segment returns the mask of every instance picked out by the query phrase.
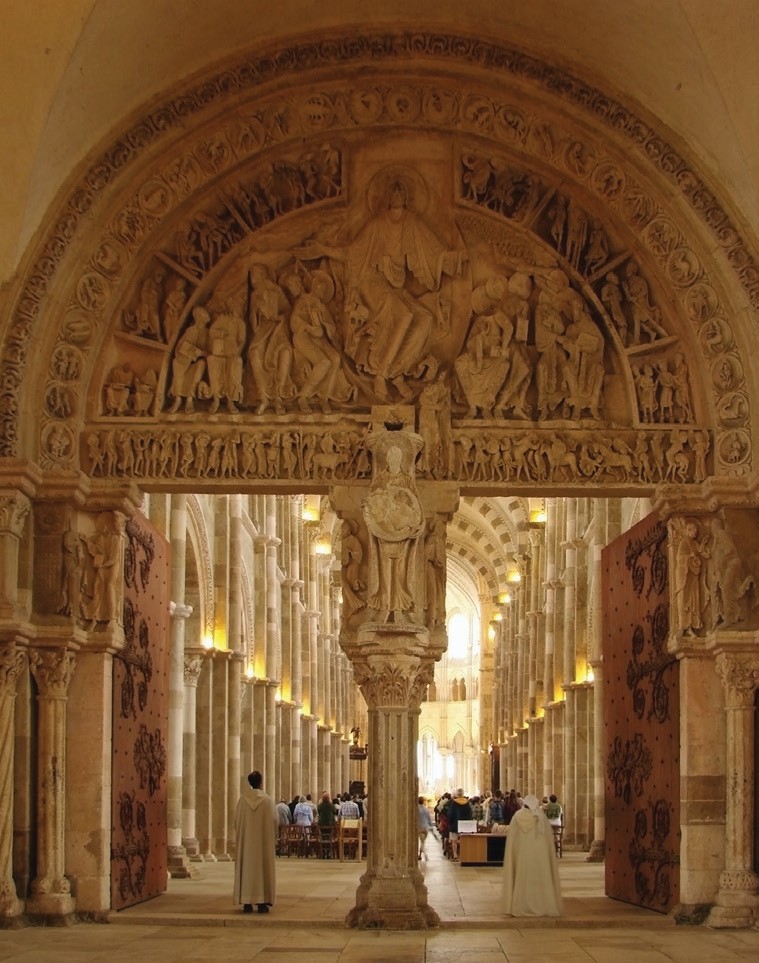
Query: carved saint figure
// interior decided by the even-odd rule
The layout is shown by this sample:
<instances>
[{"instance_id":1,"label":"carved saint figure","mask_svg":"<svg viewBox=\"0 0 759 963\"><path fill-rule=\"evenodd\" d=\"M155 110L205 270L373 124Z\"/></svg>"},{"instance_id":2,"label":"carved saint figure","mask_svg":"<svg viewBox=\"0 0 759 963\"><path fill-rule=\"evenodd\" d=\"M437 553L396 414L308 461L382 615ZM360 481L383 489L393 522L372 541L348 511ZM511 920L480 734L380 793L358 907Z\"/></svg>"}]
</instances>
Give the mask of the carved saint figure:
<instances>
[{"instance_id":1,"label":"carved saint figure","mask_svg":"<svg viewBox=\"0 0 759 963\"><path fill-rule=\"evenodd\" d=\"M341 564L343 573L342 582L343 605L348 615L364 607L366 603L359 594L365 589L365 585L361 578L361 566L364 554L361 544L357 536L355 523L345 519L342 526L341 539Z\"/></svg>"},{"instance_id":2,"label":"carved saint figure","mask_svg":"<svg viewBox=\"0 0 759 963\"><path fill-rule=\"evenodd\" d=\"M742 601L756 584L754 578L746 573L733 538L726 528L724 519L716 515L712 520L711 529L711 557L709 565L709 584L712 609L712 621L715 628L721 625L727 627L745 619Z\"/></svg>"},{"instance_id":3,"label":"carved saint figure","mask_svg":"<svg viewBox=\"0 0 759 963\"><path fill-rule=\"evenodd\" d=\"M169 393L174 399L169 413L176 413L184 401L184 410L190 414L194 409L194 401L200 383L206 372L206 357L208 349L208 326L211 320L208 312L203 306L197 306L193 309L191 324L178 341L172 362L172 376Z\"/></svg>"},{"instance_id":4,"label":"carved saint figure","mask_svg":"<svg viewBox=\"0 0 759 963\"><path fill-rule=\"evenodd\" d=\"M294 343L296 377L299 381L298 404L302 411L311 411L311 400L317 397L325 413L331 410L331 401L347 401L351 393L341 369L341 354L337 346L339 342L335 323L328 306L334 295L334 283L326 271L315 271L311 277L310 291L306 292L298 276L294 274L288 276L286 283L289 292L295 298L290 319Z\"/></svg>"},{"instance_id":5,"label":"carved saint figure","mask_svg":"<svg viewBox=\"0 0 759 963\"><path fill-rule=\"evenodd\" d=\"M216 413L222 400L226 400L228 410L232 413L237 413L236 403L242 401L242 359L241 354L245 339L245 325L240 313L240 305L231 299L226 306L226 310L215 318L209 329L208 338L209 351L207 361L211 399L210 413Z\"/></svg>"},{"instance_id":6,"label":"carved saint figure","mask_svg":"<svg viewBox=\"0 0 759 963\"><path fill-rule=\"evenodd\" d=\"M685 520L673 518L669 525L674 555L674 582L676 621L678 631L687 636L694 636L703 629L708 597L704 562L709 556L706 538L701 538L698 523L692 519Z\"/></svg>"},{"instance_id":7,"label":"carved saint figure","mask_svg":"<svg viewBox=\"0 0 759 963\"><path fill-rule=\"evenodd\" d=\"M59 614L77 617L80 613L81 585L84 550L79 533L69 528L63 535L62 544L62 566L60 603L58 609Z\"/></svg>"},{"instance_id":8,"label":"carved saint figure","mask_svg":"<svg viewBox=\"0 0 759 963\"><path fill-rule=\"evenodd\" d=\"M294 397L294 387L290 378L293 352L287 320L290 305L284 291L270 276L267 267L261 263L252 265L250 277L252 285L250 309L251 338L248 350L248 358L255 380L260 402L257 413L262 415L271 404L279 415L284 413L283 401Z\"/></svg>"},{"instance_id":9,"label":"carved saint figure","mask_svg":"<svg viewBox=\"0 0 759 963\"><path fill-rule=\"evenodd\" d=\"M391 445L387 450L385 468L377 473L371 484L370 491L362 506L362 513L369 532L369 578L367 603L379 622L398 621L414 612L414 594L416 576L416 552L418 540L425 527L423 511L417 494L413 472L402 470L402 448Z\"/></svg>"},{"instance_id":10,"label":"carved saint figure","mask_svg":"<svg viewBox=\"0 0 759 963\"><path fill-rule=\"evenodd\" d=\"M121 533L117 519L106 512L98 516L95 534L84 539L89 557L87 584L84 592L85 598L82 604L82 614L93 623L116 620L119 615L119 603L118 599L123 551Z\"/></svg>"},{"instance_id":11,"label":"carved saint figure","mask_svg":"<svg viewBox=\"0 0 759 963\"><path fill-rule=\"evenodd\" d=\"M438 516L428 524L424 545L425 565L425 622L428 629L443 625L445 620L446 553L446 524L444 519Z\"/></svg>"}]
</instances>

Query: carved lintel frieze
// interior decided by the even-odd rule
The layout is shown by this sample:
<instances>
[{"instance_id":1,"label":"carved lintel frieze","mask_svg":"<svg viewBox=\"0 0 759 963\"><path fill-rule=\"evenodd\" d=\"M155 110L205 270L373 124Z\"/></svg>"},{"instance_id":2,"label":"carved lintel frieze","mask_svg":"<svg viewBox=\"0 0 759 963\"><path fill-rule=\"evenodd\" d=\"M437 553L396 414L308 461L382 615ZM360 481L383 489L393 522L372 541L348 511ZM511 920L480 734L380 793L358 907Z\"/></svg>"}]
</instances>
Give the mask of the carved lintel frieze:
<instances>
[{"instance_id":1,"label":"carved lintel frieze","mask_svg":"<svg viewBox=\"0 0 759 963\"><path fill-rule=\"evenodd\" d=\"M30 665L31 670L38 687L40 697L50 699L66 699L68 695L68 690L75 666L75 655L65 650L32 648L29 653Z\"/></svg>"}]
</instances>

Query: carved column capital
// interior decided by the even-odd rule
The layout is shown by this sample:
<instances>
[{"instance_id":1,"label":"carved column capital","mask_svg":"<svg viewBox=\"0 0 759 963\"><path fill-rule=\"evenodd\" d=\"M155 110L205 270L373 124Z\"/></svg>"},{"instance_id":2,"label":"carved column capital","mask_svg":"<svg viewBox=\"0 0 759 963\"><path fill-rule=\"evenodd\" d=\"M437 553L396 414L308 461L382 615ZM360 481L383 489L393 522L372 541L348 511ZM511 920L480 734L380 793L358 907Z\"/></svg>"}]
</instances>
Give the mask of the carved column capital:
<instances>
[{"instance_id":1,"label":"carved column capital","mask_svg":"<svg viewBox=\"0 0 759 963\"><path fill-rule=\"evenodd\" d=\"M24 667L26 659L25 650L17 647L14 642L0 644L0 695L15 695L16 682Z\"/></svg>"},{"instance_id":2,"label":"carved column capital","mask_svg":"<svg viewBox=\"0 0 759 963\"><path fill-rule=\"evenodd\" d=\"M184 659L184 685L189 686L196 687L202 670L203 662L202 656L198 654L185 654Z\"/></svg>"},{"instance_id":3,"label":"carved column capital","mask_svg":"<svg viewBox=\"0 0 759 963\"><path fill-rule=\"evenodd\" d=\"M73 654L65 650L57 649L30 649L30 667L41 696L53 699L66 699L75 664L75 658Z\"/></svg>"},{"instance_id":4,"label":"carved column capital","mask_svg":"<svg viewBox=\"0 0 759 963\"><path fill-rule=\"evenodd\" d=\"M25 523L31 508L31 503L25 494L17 491L13 492L0 492L0 533L8 533L18 537L22 535Z\"/></svg>"},{"instance_id":5,"label":"carved column capital","mask_svg":"<svg viewBox=\"0 0 759 963\"><path fill-rule=\"evenodd\" d=\"M414 656L392 656L384 655L369 656L364 660L354 662L354 675L369 708L402 708L408 710L418 710L427 687L434 679L434 663L430 660L423 660Z\"/></svg>"},{"instance_id":6,"label":"carved column capital","mask_svg":"<svg viewBox=\"0 0 759 963\"><path fill-rule=\"evenodd\" d=\"M759 684L759 655L720 652L716 659L716 669L725 690L727 708L735 709L752 707L754 703L755 691Z\"/></svg>"}]
</instances>

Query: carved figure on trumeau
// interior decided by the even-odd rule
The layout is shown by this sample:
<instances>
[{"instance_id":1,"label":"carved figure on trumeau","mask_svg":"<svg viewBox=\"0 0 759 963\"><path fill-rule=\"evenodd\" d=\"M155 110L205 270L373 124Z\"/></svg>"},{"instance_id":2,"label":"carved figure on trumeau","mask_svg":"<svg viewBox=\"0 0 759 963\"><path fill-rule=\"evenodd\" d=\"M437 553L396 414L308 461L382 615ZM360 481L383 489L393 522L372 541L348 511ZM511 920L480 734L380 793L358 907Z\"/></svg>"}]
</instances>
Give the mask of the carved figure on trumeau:
<instances>
[{"instance_id":1,"label":"carved figure on trumeau","mask_svg":"<svg viewBox=\"0 0 759 963\"><path fill-rule=\"evenodd\" d=\"M710 558L707 563L712 622L714 628L722 627L726 628L746 620L749 602L755 609L759 600L756 589L756 580L752 575L747 573L732 534L727 529L724 517L716 514L711 521Z\"/></svg>"},{"instance_id":2,"label":"carved figure on trumeau","mask_svg":"<svg viewBox=\"0 0 759 963\"><path fill-rule=\"evenodd\" d=\"M673 574L675 629L687 637L702 634L708 606L708 589L706 581L706 561L709 557L708 539L699 522L694 519L675 516L668 523Z\"/></svg>"},{"instance_id":3,"label":"carved figure on trumeau","mask_svg":"<svg viewBox=\"0 0 759 963\"><path fill-rule=\"evenodd\" d=\"M171 365L171 382L168 393L174 400L169 410L173 413L178 411L182 405L187 413L193 412L195 400L199 392L199 387L206 374L206 360L209 348L209 326L212 318L204 306L197 306L193 309L191 323L177 343Z\"/></svg>"},{"instance_id":4,"label":"carved figure on trumeau","mask_svg":"<svg viewBox=\"0 0 759 963\"><path fill-rule=\"evenodd\" d=\"M343 600L343 605L348 616L365 607L366 602L363 596L365 592L366 586L362 578L362 565L364 557L364 551L356 533L356 524L346 518L341 529L341 564L343 572L342 586Z\"/></svg>"},{"instance_id":5,"label":"carved figure on trumeau","mask_svg":"<svg viewBox=\"0 0 759 963\"><path fill-rule=\"evenodd\" d=\"M437 514L427 525L424 543L425 575L425 602L424 607L426 627L431 630L445 624L446 551L446 520Z\"/></svg>"},{"instance_id":6,"label":"carved figure on trumeau","mask_svg":"<svg viewBox=\"0 0 759 963\"><path fill-rule=\"evenodd\" d=\"M375 456L375 472L368 494L362 504L362 514L369 533L369 568L367 592L367 602L372 621L397 623L413 621L419 593L417 557L418 543L425 529L425 519L416 489L414 459L422 444L421 437L405 432L383 432L377 437L369 437L368 444Z\"/></svg>"},{"instance_id":7,"label":"carved figure on trumeau","mask_svg":"<svg viewBox=\"0 0 759 963\"><path fill-rule=\"evenodd\" d=\"M258 263L251 265L250 274L251 285L249 320L251 334L247 354L248 362L253 373L259 404L257 414L263 414L271 405L278 414L285 413L283 402L294 397L295 389L291 376L293 349L287 318L290 310L290 304L280 285L270 277L269 271L265 264Z\"/></svg>"},{"instance_id":8,"label":"carved figure on trumeau","mask_svg":"<svg viewBox=\"0 0 759 963\"><path fill-rule=\"evenodd\" d=\"M214 318L208 330L208 350L207 363L211 404L209 411L213 414L219 409L221 402L225 401L230 413L237 413L237 403L242 402L242 352L246 336L246 328L241 314L242 306L237 299L229 299L223 312Z\"/></svg>"}]
</instances>

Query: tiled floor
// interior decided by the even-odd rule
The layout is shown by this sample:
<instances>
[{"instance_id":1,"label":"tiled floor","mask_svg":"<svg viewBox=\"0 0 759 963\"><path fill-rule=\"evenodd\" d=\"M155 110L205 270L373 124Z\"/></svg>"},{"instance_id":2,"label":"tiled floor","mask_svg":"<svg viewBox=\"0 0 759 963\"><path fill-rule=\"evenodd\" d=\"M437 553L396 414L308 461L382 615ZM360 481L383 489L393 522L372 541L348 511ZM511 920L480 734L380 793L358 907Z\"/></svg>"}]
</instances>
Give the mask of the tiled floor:
<instances>
[{"instance_id":1,"label":"tiled floor","mask_svg":"<svg viewBox=\"0 0 759 963\"><path fill-rule=\"evenodd\" d=\"M113 915L109 924L83 924L67 928L32 927L0 931L0 960L57 961L136 961L269 961L273 963L386 963L489 963L493 961L516 963L650 963L668 961L700 963L759 959L759 932L676 927L669 918L603 897L603 865L585 863L583 854L566 853L560 864L565 913L561 919L509 919L498 913L499 868L461 866L444 860L432 843L429 861L420 864L428 885L429 901L441 917L441 929L422 932L374 932L347 930L343 924L365 864L314 860L278 859L277 902L269 916L244 915L231 904L232 863L200 863L201 879L171 881L165 895Z\"/></svg>"}]
</instances>

